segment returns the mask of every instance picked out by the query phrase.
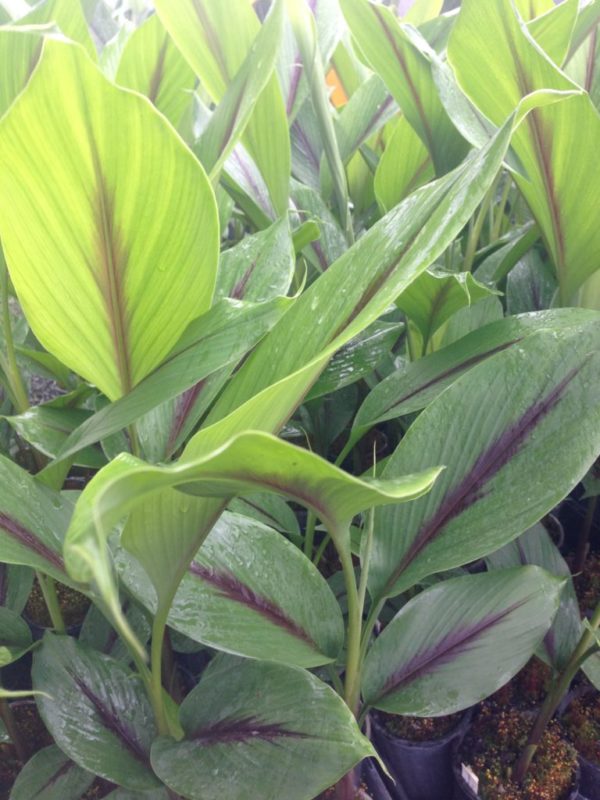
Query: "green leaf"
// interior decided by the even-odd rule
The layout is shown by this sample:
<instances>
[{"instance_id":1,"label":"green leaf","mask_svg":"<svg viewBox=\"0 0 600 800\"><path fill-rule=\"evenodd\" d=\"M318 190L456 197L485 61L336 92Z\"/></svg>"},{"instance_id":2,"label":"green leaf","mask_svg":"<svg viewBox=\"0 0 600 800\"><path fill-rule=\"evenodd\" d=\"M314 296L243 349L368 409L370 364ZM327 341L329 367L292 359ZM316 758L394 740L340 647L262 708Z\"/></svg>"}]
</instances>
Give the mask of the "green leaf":
<instances>
[{"instance_id":1,"label":"green leaf","mask_svg":"<svg viewBox=\"0 0 600 800\"><path fill-rule=\"evenodd\" d=\"M436 331L455 313L463 307L496 293L476 280L470 273L446 273L442 271L430 269L418 277L396 300L396 305L406 313L409 319L418 329L422 339L424 351Z\"/></svg>"},{"instance_id":2,"label":"green leaf","mask_svg":"<svg viewBox=\"0 0 600 800\"><path fill-rule=\"evenodd\" d=\"M40 452L50 457L54 458L62 448L70 434L90 418L91 412L83 409L73 408L58 408L42 405L32 407L22 414L4 417L18 434ZM95 469L99 468L106 463L106 459L100 450L92 447L87 447L80 451L75 459L75 464Z\"/></svg>"},{"instance_id":3,"label":"green leaf","mask_svg":"<svg viewBox=\"0 0 600 800\"><path fill-rule=\"evenodd\" d=\"M289 307L294 300L280 297L270 301L261 303L221 300L202 316L190 323L175 347L163 362L127 394L99 411L73 431L60 450L59 460L66 459L90 445L122 429L164 402L176 397L205 379L213 373L229 365L234 366L242 357L275 323ZM177 428L186 418L179 419L177 415L182 413L177 402L169 415L164 448L168 452L177 441L179 432ZM190 398L182 398L181 404L185 410Z\"/></svg>"},{"instance_id":4,"label":"green leaf","mask_svg":"<svg viewBox=\"0 0 600 800\"><path fill-rule=\"evenodd\" d=\"M0 230L12 280L30 325L44 346L72 369L97 385L112 400L126 393L160 363L180 337L189 322L210 306L216 271L218 227L214 197L200 165L161 116L142 97L109 84L79 47L47 40L40 62L28 85L0 126L0 154L6 165L0 184Z\"/></svg>"},{"instance_id":5,"label":"green leaf","mask_svg":"<svg viewBox=\"0 0 600 800\"><path fill-rule=\"evenodd\" d=\"M268 84L274 70L283 30L283 0L276 0L267 18L258 33L244 60L224 94L195 147L195 151L213 179L217 178L221 168L233 148L242 135L252 117L256 105Z\"/></svg>"},{"instance_id":6,"label":"green leaf","mask_svg":"<svg viewBox=\"0 0 600 800\"><path fill-rule=\"evenodd\" d=\"M403 115L396 123L375 172L374 188L378 203L384 211L389 211L417 188L433 178L433 166L427 149Z\"/></svg>"},{"instance_id":7,"label":"green leaf","mask_svg":"<svg viewBox=\"0 0 600 800\"><path fill-rule=\"evenodd\" d=\"M463 89L480 110L496 125L512 110L522 97L536 90L554 90L568 93L562 101L533 110L516 132L512 144L526 174L513 176L534 215L553 259L561 288L561 304L567 305L580 285L598 268L594 254L600 250L600 231L594 221L595 196L593 188L600 179L600 165L597 154L600 137L600 118L590 99L550 61L521 26L509 0L493 0L484 6L476 0L466 0L452 32L448 49L449 60ZM489 74L497 75L497 79L490 81Z\"/></svg>"},{"instance_id":8,"label":"green leaf","mask_svg":"<svg viewBox=\"0 0 600 800\"><path fill-rule=\"evenodd\" d=\"M401 25L391 10L381 5L361 0L341 0L340 4L353 36L372 67L383 79L412 127L420 137L431 156L438 174L443 174L460 162L469 147L454 126L441 102L431 73L431 52L426 40L412 27Z\"/></svg>"},{"instance_id":9,"label":"green leaf","mask_svg":"<svg viewBox=\"0 0 600 800\"><path fill-rule=\"evenodd\" d=\"M96 778L93 774L76 765L54 744L37 752L25 765L19 774L12 788L10 796L11 800L31 800L35 798L46 800L79 800Z\"/></svg>"},{"instance_id":10,"label":"green leaf","mask_svg":"<svg viewBox=\"0 0 600 800\"><path fill-rule=\"evenodd\" d=\"M506 284L506 300L507 314L517 314L532 311L536 311L551 307L557 288L557 281L551 265L543 260L538 250L532 250L521 259L509 273Z\"/></svg>"},{"instance_id":11,"label":"green leaf","mask_svg":"<svg viewBox=\"0 0 600 800\"><path fill-rule=\"evenodd\" d=\"M196 641L225 652L305 667L313 667L334 661L340 652L344 638L344 626L339 606L325 580L300 550L271 528L244 517L225 512L216 524L196 555L179 586L169 613L168 625ZM127 587L153 614L156 610L156 599L146 577L124 551L120 550L116 558L117 569ZM145 543L141 536L134 540L130 528L122 543L141 561L149 560L137 548L152 546L152 520L147 520ZM157 558L151 577L161 567Z\"/></svg>"},{"instance_id":12,"label":"green leaf","mask_svg":"<svg viewBox=\"0 0 600 800\"><path fill-rule=\"evenodd\" d=\"M155 14L150 17L131 34L124 47L118 66L115 79L118 84L144 94L174 125L178 125L184 112L193 99L191 93L195 83L195 75L171 40L157 15Z\"/></svg>"},{"instance_id":13,"label":"green leaf","mask_svg":"<svg viewBox=\"0 0 600 800\"><path fill-rule=\"evenodd\" d=\"M424 591L405 605L373 643L366 659L362 685L364 700L367 704L391 713L425 716L445 715L470 707L499 689L525 665L546 632L558 607L563 581L536 567L525 567L486 574L464 576L444 581Z\"/></svg>"},{"instance_id":14,"label":"green leaf","mask_svg":"<svg viewBox=\"0 0 600 800\"><path fill-rule=\"evenodd\" d=\"M0 667L3 667L17 660L31 648L32 644L31 632L27 624L18 613L0 605Z\"/></svg>"},{"instance_id":15,"label":"green leaf","mask_svg":"<svg viewBox=\"0 0 600 800\"><path fill-rule=\"evenodd\" d=\"M280 496L264 493L257 493L234 499L228 504L228 510L256 520L270 527L295 537L300 535L299 523L296 515L287 502Z\"/></svg>"},{"instance_id":16,"label":"green leaf","mask_svg":"<svg viewBox=\"0 0 600 800\"><path fill-rule=\"evenodd\" d=\"M224 98L228 86L233 83L260 29L260 25L252 7L246 0L231 0L226 4L216 0L182 0L175 4L168 0L157 0L154 5L164 25L196 74L201 78L204 87L213 101L218 102ZM244 144L266 182L273 205L278 213L286 212L289 190L290 159L288 126L285 109L276 76L272 75L256 102L243 139Z\"/></svg>"},{"instance_id":17,"label":"green leaf","mask_svg":"<svg viewBox=\"0 0 600 800\"><path fill-rule=\"evenodd\" d=\"M125 453L116 458L93 478L78 500L65 542L64 552L70 573L85 582L93 579L105 599L118 614L105 540L111 529L127 512L157 491L179 487L190 493L206 497L228 498L234 495L261 490L284 494L313 509L329 528L339 548L349 548L348 528L354 514L371 506L415 498L428 490L440 471L434 468L420 475L406 476L392 482L364 481L345 473L319 457L265 433L247 432L239 435L223 446L196 459L165 466L153 466ZM135 554L151 576L161 599L169 594L172 569L181 570L182 551L184 565L189 544L184 537L167 536L169 528L158 524L151 537L149 530L135 546ZM182 494L178 501L183 514L190 510L189 499ZM129 550L135 545L128 533L122 542ZM156 567L156 553L161 553L161 563Z\"/></svg>"},{"instance_id":18,"label":"green leaf","mask_svg":"<svg viewBox=\"0 0 600 800\"><path fill-rule=\"evenodd\" d=\"M557 333L539 332L473 369L451 386L418 417L386 466L383 478L414 472L441 462L446 468L427 497L377 513L370 571L370 592L377 598L398 594L430 574L465 564L499 548L539 520L582 478L600 450L600 408L595 401L600 360L598 333L600 327L597 320L577 330ZM562 455L558 461L552 456L558 451Z\"/></svg>"},{"instance_id":19,"label":"green leaf","mask_svg":"<svg viewBox=\"0 0 600 800\"><path fill-rule=\"evenodd\" d=\"M156 734L152 711L139 678L122 663L87 649L74 639L46 634L42 646L34 655L32 674L34 689L46 692L48 696L38 697L37 704L44 723L63 752L80 767L126 788L137 790L149 789L160 785L149 764L150 746Z\"/></svg>"},{"instance_id":20,"label":"green leaf","mask_svg":"<svg viewBox=\"0 0 600 800\"><path fill-rule=\"evenodd\" d=\"M0 548L3 562L29 566L68 584L73 584L65 570L62 555L63 538L71 516L73 507L71 501L43 486L32 476L13 462L0 455Z\"/></svg>"},{"instance_id":21,"label":"green leaf","mask_svg":"<svg viewBox=\"0 0 600 800\"><path fill-rule=\"evenodd\" d=\"M542 48L557 65L562 65L568 54L572 36L577 17L579 4L578 0L566 0L558 5L551 8L545 13L529 22L528 29L532 36Z\"/></svg>"},{"instance_id":22,"label":"green leaf","mask_svg":"<svg viewBox=\"0 0 600 800\"><path fill-rule=\"evenodd\" d=\"M184 701L180 711L180 719L187 738L180 742L161 737L152 746L152 764L159 777L173 790L193 800L242 800L253 795L265 800L309 800L334 783L363 758L374 754L371 744L361 733L347 706L332 689L304 670L264 662L243 660L230 657L217 657L204 673L200 683Z\"/></svg>"},{"instance_id":23,"label":"green leaf","mask_svg":"<svg viewBox=\"0 0 600 800\"><path fill-rule=\"evenodd\" d=\"M430 404L440 393L473 367L501 351L519 344L524 338L541 329L546 328L558 331L583 325L596 319L595 313L578 309L546 311L498 320L472 332L432 354L409 364L378 383L364 401L355 418L353 438L357 439L377 423L421 410Z\"/></svg>"},{"instance_id":24,"label":"green leaf","mask_svg":"<svg viewBox=\"0 0 600 800\"><path fill-rule=\"evenodd\" d=\"M549 573L566 580L561 593L559 609L551 627L538 648L538 655L559 672L565 667L579 640L582 630L579 607L571 576L571 571L543 525L538 523L516 539L505 546L500 550L487 556L486 561L489 570L507 569L518 566L533 565L541 567Z\"/></svg>"},{"instance_id":25,"label":"green leaf","mask_svg":"<svg viewBox=\"0 0 600 800\"><path fill-rule=\"evenodd\" d=\"M33 583L34 573L31 568L19 565L1 563L0 568L0 604L20 615L21 614L27 602Z\"/></svg>"}]
</instances>

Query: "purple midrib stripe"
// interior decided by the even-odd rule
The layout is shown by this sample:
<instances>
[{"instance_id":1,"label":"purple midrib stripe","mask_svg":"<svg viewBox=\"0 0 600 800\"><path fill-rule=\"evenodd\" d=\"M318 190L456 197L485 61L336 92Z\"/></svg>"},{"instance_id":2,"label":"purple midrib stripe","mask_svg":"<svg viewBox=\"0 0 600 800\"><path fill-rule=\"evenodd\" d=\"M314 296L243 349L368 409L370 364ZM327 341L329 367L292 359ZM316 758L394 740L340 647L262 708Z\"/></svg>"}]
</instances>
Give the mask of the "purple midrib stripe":
<instances>
[{"instance_id":1,"label":"purple midrib stripe","mask_svg":"<svg viewBox=\"0 0 600 800\"><path fill-rule=\"evenodd\" d=\"M491 628L503 621L508 616L527 602L528 598L520 601L498 612L489 615L476 622L450 632L435 645L429 647L417 654L388 678L378 699L382 698L397 690L402 685L413 681L456 658L462 654Z\"/></svg>"},{"instance_id":2,"label":"purple midrib stripe","mask_svg":"<svg viewBox=\"0 0 600 800\"><path fill-rule=\"evenodd\" d=\"M110 707L82 680L74 674L69 672L71 677L85 697L87 698L94 708L104 726L123 742L125 746L131 755L146 766L149 766L149 759L147 754L133 732L129 728L114 709Z\"/></svg>"},{"instance_id":3,"label":"purple midrib stripe","mask_svg":"<svg viewBox=\"0 0 600 800\"><path fill-rule=\"evenodd\" d=\"M266 723L253 716L247 716L236 719L226 719L196 730L189 738L208 746L217 744L243 742L257 740L272 742L279 738L310 738L309 734L288 729L281 723L274 722Z\"/></svg>"},{"instance_id":4,"label":"purple midrib stripe","mask_svg":"<svg viewBox=\"0 0 600 800\"><path fill-rule=\"evenodd\" d=\"M21 545L29 549L50 563L57 569L64 573L64 564L60 555L38 539L31 531L26 528L18 521L4 513L0 512L0 529L3 529L7 534Z\"/></svg>"},{"instance_id":5,"label":"purple midrib stripe","mask_svg":"<svg viewBox=\"0 0 600 800\"><path fill-rule=\"evenodd\" d=\"M317 649L315 643L307 631L294 620L282 609L272 601L258 593L231 573L205 566L193 561L189 569L193 575L200 578L218 591L221 596L246 607L257 613L270 622L296 638L302 640L312 648Z\"/></svg>"},{"instance_id":6,"label":"purple midrib stripe","mask_svg":"<svg viewBox=\"0 0 600 800\"><path fill-rule=\"evenodd\" d=\"M483 451L470 470L456 487L450 490L441 501L432 517L423 523L415 538L386 583L384 593L389 593L401 575L431 541L435 539L449 522L464 512L468 507L481 498L486 484L517 454L532 432L545 416L556 406L568 386L582 368L582 364L569 372L545 398L530 406L524 414Z\"/></svg>"}]
</instances>

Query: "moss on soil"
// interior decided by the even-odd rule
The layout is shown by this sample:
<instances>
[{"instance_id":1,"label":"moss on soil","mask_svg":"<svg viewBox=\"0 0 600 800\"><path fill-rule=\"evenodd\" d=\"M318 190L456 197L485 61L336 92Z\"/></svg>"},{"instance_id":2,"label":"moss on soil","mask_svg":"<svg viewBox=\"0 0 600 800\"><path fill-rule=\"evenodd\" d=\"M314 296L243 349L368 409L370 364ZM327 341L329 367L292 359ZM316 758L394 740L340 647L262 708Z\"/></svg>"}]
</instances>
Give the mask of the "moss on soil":
<instances>
[{"instance_id":1,"label":"moss on soil","mask_svg":"<svg viewBox=\"0 0 600 800\"><path fill-rule=\"evenodd\" d=\"M587 695L573 700L563 718L563 724L570 738L581 755L594 764L600 766L600 692L591 696Z\"/></svg>"},{"instance_id":2,"label":"moss on soil","mask_svg":"<svg viewBox=\"0 0 600 800\"><path fill-rule=\"evenodd\" d=\"M379 712L377 719L387 732L396 737L414 742L423 742L441 739L453 730L461 721L463 714L459 713L440 717L417 717L388 714Z\"/></svg>"},{"instance_id":3,"label":"moss on soil","mask_svg":"<svg viewBox=\"0 0 600 800\"><path fill-rule=\"evenodd\" d=\"M90 604L89 599L75 590L56 581L56 587L59 603L66 627L82 624ZM52 623L38 582L35 580L24 611L24 615L30 622L42 627L52 627Z\"/></svg>"}]
</instances>

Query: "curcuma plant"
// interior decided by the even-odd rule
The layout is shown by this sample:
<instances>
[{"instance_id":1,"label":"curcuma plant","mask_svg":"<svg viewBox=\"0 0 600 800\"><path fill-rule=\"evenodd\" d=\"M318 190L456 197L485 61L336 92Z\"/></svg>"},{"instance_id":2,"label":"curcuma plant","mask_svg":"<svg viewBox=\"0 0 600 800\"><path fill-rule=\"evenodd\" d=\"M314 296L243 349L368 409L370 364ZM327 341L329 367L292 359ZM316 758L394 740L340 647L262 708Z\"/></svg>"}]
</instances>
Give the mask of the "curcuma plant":
<instances>
[{"instance_id":1,"label":"curcuma plant","mask_svg":"<svg viewBox=\"0 0 600 800\"><path fill-rule=\"evenodd\" d=\"M595 42L600 6L568 0L529 16L526 2L464 0L459 14L423 0L393 7L370 1L155 0L149 4L44 0L35 6L7 3L0 29L0 106L0 236L2 247L0 579L1 752L15 761L11 800L90 797L295 800L365 797L360 762L380 758L368 737L371 710L414 716L442 716L467 709L505 685L547 641L569 581L552 561L510 561L496 555L551 511L587 474L600 453L600 306L597 301L599 234L592 211L598 173ZM20 729L14 695L31 694L49 740L33 750ZM82 627L71 627L62 600L65 592L85 598ZM26 623L35 594L50 616L43 637ZM591 646L577 662L600 689L597 654ZM487 556L486 572L466 568Z\"/></svg>"}]
</instances>

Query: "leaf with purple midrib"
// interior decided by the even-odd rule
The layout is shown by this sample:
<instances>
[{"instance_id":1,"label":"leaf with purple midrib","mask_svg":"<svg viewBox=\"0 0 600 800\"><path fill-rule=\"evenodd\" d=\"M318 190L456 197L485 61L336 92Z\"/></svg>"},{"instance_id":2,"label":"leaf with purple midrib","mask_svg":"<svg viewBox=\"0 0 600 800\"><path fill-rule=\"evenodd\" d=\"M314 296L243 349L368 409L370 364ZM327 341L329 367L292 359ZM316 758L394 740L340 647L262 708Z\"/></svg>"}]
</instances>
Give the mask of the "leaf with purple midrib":
<instances>
[{"instance_id":1,"label":"leaf with purple midrib","mask_svg":"<svg viewBox=\"0 0 600 800\"><path fill-rule=\"evenodd\" d=\"M314 641L308 633L282 609L272 601L258 593L231 573L205 566L193 561L190 567L190 572L216 589L222 597L243 605L259 614L273 624L281 628L291 635L305 642L313 648L317 647Z\"/></svg>"},{"instance_id":2,"label":"leaf with purple midrib","mask_svg":"<svg viewBox=\"0 0 600 800\"><path fill-rule=\"evenodd\" d=\"M401 575L420 554L430 542L436 538L446 525L482 497L487 483L515 456L544 417L557 405L566 389L582 368L583 363L569 371L545 398L531 405L521 416L481 453L467 474L441 501L433 515L422 524L416 536L387 581L383 592L384 596L391 591Z\"/></svg>"},{"instance_id":3,"label":"leaf with purple midrib","mask_svg":"<svg viewBox=\"0 0 600 800\"><path fill-rule=\"evenodd\" d=\"M238 719L225 719L198 729L191 734L188 738L206 745L251 741L258 739L272 743L279 738L310 738L310 734L285 728L283 723L275 722L264 722L253 716L249 715Z\"/></svg>"},{"instance_id":4,"label":"leaf with purple midrib","mask_svg":"<svg viewBox=\"0 0 600 800\"><path fill-rule=\"evenodd\" d=\"M0 528L21 545L32 551L50 563L57 569L64 573L64 564L61 556L37 538L34 533L27 529L18 521L4 513L0 512Z\"/></svg>"}]
</instances>

